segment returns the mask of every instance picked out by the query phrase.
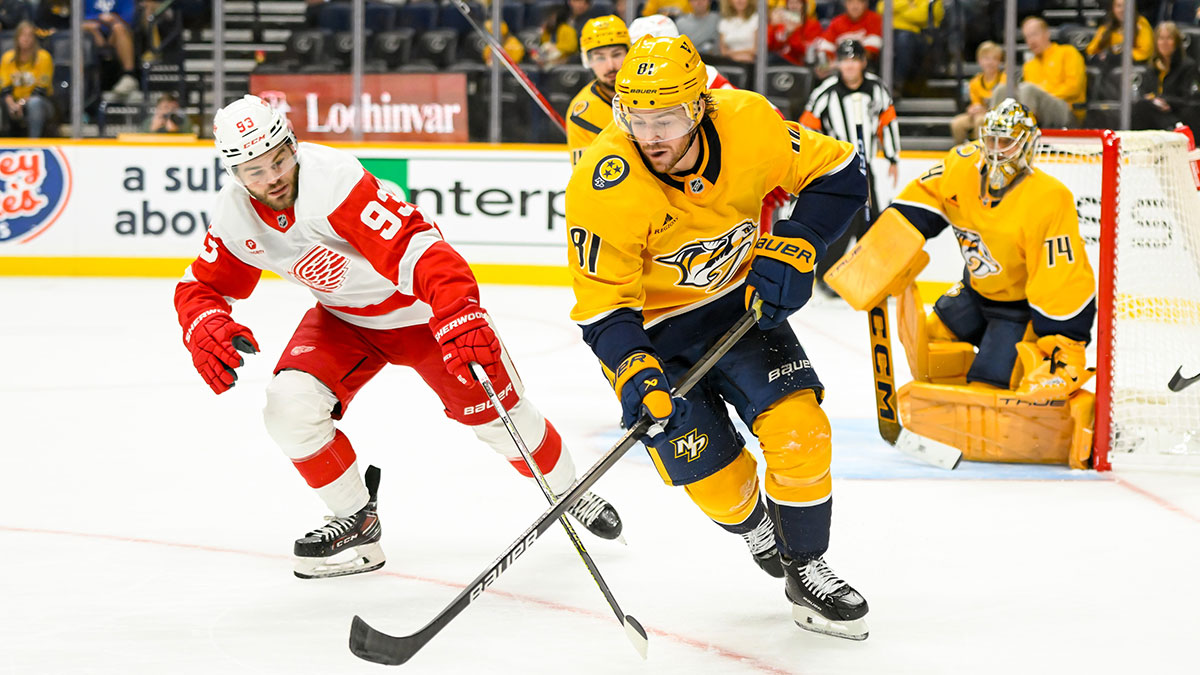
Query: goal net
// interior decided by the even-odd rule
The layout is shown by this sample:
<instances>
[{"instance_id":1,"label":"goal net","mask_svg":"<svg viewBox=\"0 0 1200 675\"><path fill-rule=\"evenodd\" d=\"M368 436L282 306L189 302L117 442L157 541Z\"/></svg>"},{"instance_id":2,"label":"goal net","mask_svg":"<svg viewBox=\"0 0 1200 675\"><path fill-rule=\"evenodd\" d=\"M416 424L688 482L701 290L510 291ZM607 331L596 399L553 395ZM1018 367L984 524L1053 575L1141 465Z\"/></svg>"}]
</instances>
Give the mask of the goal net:
<instances>
[{"instance_id":1,"label":"goal net","mask_svg":"<svg viewBox=\"0 0 1200 675\"><path fill-rule=\"evenodd\" d=\"M1096 364L1095 468L1102 470L1125 465L1186 465L1200 468L1200 382L1175 392L1168 385L1181 365L1184 377L1200 373L1200 192L1189 151L1192 145L1189 135L1166 131L1047 131L1034 165L1058 178L1074 193L1082 237L1097 278L1097 323L1089 350L1089 363Z\"/></svg>"}]
</instances>

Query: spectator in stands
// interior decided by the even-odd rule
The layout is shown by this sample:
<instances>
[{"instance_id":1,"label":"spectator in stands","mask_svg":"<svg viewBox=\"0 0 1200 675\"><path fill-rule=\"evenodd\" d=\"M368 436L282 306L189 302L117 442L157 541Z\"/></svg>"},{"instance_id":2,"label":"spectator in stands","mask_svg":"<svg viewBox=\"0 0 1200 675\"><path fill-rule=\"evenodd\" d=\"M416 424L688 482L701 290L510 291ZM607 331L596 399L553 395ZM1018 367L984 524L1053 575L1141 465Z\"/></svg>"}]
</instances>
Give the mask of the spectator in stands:
<instances>
[{"instance_id":1,"label":"spectator in stands","mask_svg":"<svg viewBox=\"0 0 1200 675\"><path fill-rule=\"evenodd\" d=\"M1134 103L1132 111L1132 129L1172 129L1178 121L1197 131L1200 120L1200 75L1195 61L1190 58L1182 48L1182 36L1175 22L1162 22L1155 30L1155 54L1151 63L1157 74L1157 85L1153 93Z\"/></svg>"},{"instance_id":2,"label":"spectator in stands","mask_svg":"<svg viewBox=\"0 0 1200 675\"><path fill-rule=\"evenodd\" d=\"M821 22L807 13L807 0L787 0L786 5L771 9L768 30L768 47L772 61L802 66L815 60L815 54L820 48L819 42L822 31Z\"/></svg>"},{"instance_id":3,"label":"spectator in stands","mask_svg":"<svg viewBox=\"0 0 1200 675\"><path fill-rule=\"evenodd\" d=\"M119 98L126 98L139 88L139 80L136 68L133 38L133 34L130 28L134 20L134 0L85 0L82 26L85 33L90 34L102 55L107 53L106 47L110 47L123 73L110 91ZM69 28L69 8L65 19Z\"/></svg>"},{"instance_id":4,"label":"spectator in stands","mask_svg":"<svg viewBox=\"0 0 1200 675\"><path fill-rule=\"evenodd\" d=\"M988 109L988 102L993 96L998 87L1007 81L1002 67L1005 57L1004 49L994 42L985 40L976 50L977 62L982 70L969 81L969 104L965 112L953 118L950 125L955 144L960 144L977 137L979 127Z\"/></svg>"},{"instance_id":5,"label":"spectator in stands","mask_svg":"<svg viewBox=\"0 0 1200 675\"><path fill-rule=\"evenodd\" d=\"M1033 57L1027 60L1023 67L1024 82L1018 86L1018 98L1033 114L1043 128L1049 128L1073 126L1083 119L1087 79L1083 57L1074 47L1051 42L1049 27L1041 17L1027 17L1021 25L1022 34ZM993 96L992 105L999 102L1002 96Z\"/></svg>"},{"instance_id":6,"label":"spectator in stands","mask_svg":"<svg viewBox=\"0 0 1200 675\"><path fill-rule=\"evenodd\" d=\"M555 7L545 16L541 28L540 45L536 57L539 64L544 67L562 64L569 59L573 59L579 50L578 38L579 30L571 25L571 10L567 3Z\"/></svg>"},{"instance_id":7,"label":"spectator in stands","mask_svg":"<svg viewBox=\"0 0 1200 675\"><path fill-rule=\"evenodd\" d=\"M1111 0L1110 7L1092 40L1085 49L1089 62L1109 68L1119 66L1121 59L1121 50L1123 42L1123 23L1125 0ZM1140 15L1135 15L1136 33L1132 56L1134 62L1146 62L1155 54L1155 39L1152 27L1147 19Z\"/></svg>"},{"instance_id":8,"label":"spectator in stands","mask_svg":"<svg viewBox=\"0 0 1200 675\"><path fill-rule=\"evenodd\" d=\"M183 111L177 98L172 94L168 92L160 95L156 104L153 116L146 124L146 131L152 133L179 133L183 134L192 133L191 121Z\"/></svg>"},{"instance_id":9,"label":"spectator in stands","mask_svg":"<svg viewBox=\"0 0 1200 675\"><path fill-rule=\"evenodd\" d=\"M24 0L0 0L0 29L5 30L14 30L22 21L29 19L30 9L30 5Z\"/></svg>"},{"instance_id":10,"label":"spectator in stands","mask_svg":"<svg viewBox=\"0 0 1200 675\"><path fill-rule=\"evenodd\" d=\"M726 59L745 64L752 64L756 57L757 32L758 24L756 5L752 5L749 0L720 0L720 4L722 17L718 24L719 41L721 54Z\"/></svg>"},{"instance_id":11,"label":"spectator in stands","mask_svg":"<svg viewBox=\"0 0 1200 675\"><path fill-rule=\"evenodd\" d=\"M656 14L662 14L674 18L692 12L692 7L688 0L648 0L642 10L642 16L652 16Z\"/></svg>"},{"instance_id":12,"label":"spectator in stands","mask_svg":"<svg viewBox=\"0 0 1200 675\"><path fill-rule=\"evenodd\" d=\"M525 48L520 39L512 35L506 22L501 22L501 36L500 40L504 50L514 63L520 63L525 55ZM485 47L482 55L484 63L490 65L491 63L492 52L491 47ZM492 32L492 22L490 19L485 22L485 28L489 34Z\"/></svg>"},{"instance_id":13,"label":"spectator in stands","mask_svg":"<svg viewBox=\"0 0 1200 675\"><path fill-rule=\"evenodd\" d=\"M711 5L710 0L690 0L691 12L680 16L675 19L676 24L680 33L689 37L701 54L706 56L720 53L719 32L718 28L720 17L711 11Z\"/></svg>"},{"instance_id":14,"label":"spectator in stands","mask_svg":"<svg viewBox=\"0 0 1200 675\"><path fill-rule=\"evenodd\" d=\"M925 36L921 33L926 29L939 27L944 15L943 0L893 0L893 42L894 46L893 75L893 88L898 94L911 84L913 74L918 73L926 51ZM882 13L884 0L880 0L877 10Z\"/></svg>"},{"instance_id":15,"label":"spectator in stands","mask_svg":"<svg viewBox=\"0 0 1200 675\"><path fill-rule=\"evenodd\" d=\"M845 39L855 39L864 46L870 62L874 63L878 59L882 45L882 19L879 14L869 9L868 0L844 0L844 13L836 15L830 22L828 27L821 36L821 62L830 64L834 62L836 45Z\"/></svg>"},{"instance_id":16,"label":"spectator in stands","mask_svg":"<svg viewBox=\"0 0 1200 675\"><path fill-rule=\"evenodd\" d=\"M4 105L2 109L5 135L12 136L22 135L31 138L41 138L54 117L54 107L49 97L53 71L52 56L38 45L34 23L23 21L16 27L14 47L0 56L0 96L3 96Z\"/></svg>"}]
</instances>

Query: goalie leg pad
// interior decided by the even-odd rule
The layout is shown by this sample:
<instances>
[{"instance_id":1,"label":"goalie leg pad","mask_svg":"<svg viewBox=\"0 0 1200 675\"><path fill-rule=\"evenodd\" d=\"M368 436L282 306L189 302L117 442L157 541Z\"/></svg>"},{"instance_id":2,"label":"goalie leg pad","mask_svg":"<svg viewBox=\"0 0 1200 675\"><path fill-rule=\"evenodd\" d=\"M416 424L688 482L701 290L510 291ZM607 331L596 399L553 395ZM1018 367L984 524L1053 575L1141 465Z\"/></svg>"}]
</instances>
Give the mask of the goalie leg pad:
<instances>
[{"instance_id":1,"label":"goalie leg pad","mask_svg":"<svg viewBox=\"0 0 1200 675\"><path fill-rule=\"evenodd\" d=\"M1012 391L978 386L957 386L912 382L901 388L898 394L898 405L905 427L916 433L959 448L967 460L980 461L1066 464L1071 453L1083 454L1083 449L1074 447L1091 439L1091 418L1085 400L1077 404L1065 399L1041 402L1030 401Z\"/></svg>"},{"instance_id":2,"label":"goalie leg pad","mask_svg":"<svg viewBox=\"0 0 1200 675\"><path fill-rule=\"evenodd\" d=\"M730 531L741 534L746 528L738 529L739 525L745 524L759 503L759 487L756 460L744 447L733 462L711 475L683 487L690 498L707 516ZM750 523L751 528L758 523Z\"/></svg>"},{"instance_id":3,"label":"goalie leg pad","mask_svg":"<svg viewBox=\"0 0 1200 675\"><path fill-rule=\"evenodd\" d=\"M974 345L959 340L942 321L936 313L926 315L924 305L915 284L910 284L900 298L897 307L898 331L914 380L944 384L965 384L967 373L975 357Z\"/></svg>"},{"instance_id":4,"label":"goalie leg pad","mask_svg":"<svg viewBox=\"0 0 1200 675\"><path fill-rule=\"evenodd\" d=\"M789 394L768 408L754 420L753 430L758 439L767 464L765 482L769 511L775 524L783 555L803 560L820 555L828 548L832 484L830 470L832 447L830 424L813 390L804 390Z\"/></svg>"}]
</instances>

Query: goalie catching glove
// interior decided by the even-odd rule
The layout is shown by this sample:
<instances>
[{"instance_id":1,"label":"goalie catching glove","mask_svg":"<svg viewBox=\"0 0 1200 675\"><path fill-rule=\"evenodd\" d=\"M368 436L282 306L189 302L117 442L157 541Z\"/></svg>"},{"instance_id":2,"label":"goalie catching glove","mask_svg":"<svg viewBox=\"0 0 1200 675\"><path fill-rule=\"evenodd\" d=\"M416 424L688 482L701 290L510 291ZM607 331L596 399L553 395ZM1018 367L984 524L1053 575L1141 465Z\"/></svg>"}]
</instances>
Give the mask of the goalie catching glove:
<instances>
[{"instance_id":1,"label":"goalie catching glove","mask_svg":"<svg viewBox=\"0 0 1200 675\"><path fill-rule=\"evenodd\" d=\"M1085 343L1073 340L1060 335L1051 335L1038 338L1037 343L1022 342L1017 345L1018 354L1024 373L1017 391L1035 400L1052 400L1065 398L1077 391L1089 380L1092 374L1086 367Z\"/></svg>"},{"instance_id":2,"label":"goalie catching glove","mask_svg":"<svg viewBox=\"0 0 1200 675\"><path fill-rule=\"evenodd\" d=\"M613 383L614 388L621 401L624 428L631 429L645 411L665 431L671 419L680 422L687 416L687 404L684 399L671 396L669 383L657 358L645 352L639 351L627 356L617 368ZM659 438L656 434L648 437L652 440Z\"/></svg>"},{"instance_id":3,"label":"goalie catching glove","mask_svg":"<svg viewBox=\"0 0 1200 675\"><path fill-rule=\"evenodd\" d=\"M443 352L443 361L447 370L465 385L471 384L474 380L468 365L472 361L479 363L484 369L488 376L494 378L499 376L501 356L500 343L488 322L486 313L473 298L460 298L429 321L430 327Z\"/></svg>"},{"instance_id":4,"label":"goalie catching glove","mask_svg":"<svg viewBox=\"0 0 1200 675\"><path fill-rule=\"evenodd\" d=\"M746 287L746 308L750 309L754 293L762 301L758 324L760 330L769 330L783 324L790 315L805 305L811 298L815 279L814 267L826 251L826 244L808 228L793 221L780 221L775 230L794 230L797 236L782 236L774 234L764 234L757 240Z\"/></svg>"},{"instance_id":5,"label":"goalie catching glove","mask_svg":"<svg viewBox=\"0 0 1200 675\"><path fill-rule=\"evenodd\" d=\"M184 333L184 342L192 355L193 365L213 391L218 395L230 389L237 380L235 369L245 363L239 351L249 354L257 353L260 349L249 328L233 321L224 309L208 309L198 315Z\"/></svg>"}]
</instances>

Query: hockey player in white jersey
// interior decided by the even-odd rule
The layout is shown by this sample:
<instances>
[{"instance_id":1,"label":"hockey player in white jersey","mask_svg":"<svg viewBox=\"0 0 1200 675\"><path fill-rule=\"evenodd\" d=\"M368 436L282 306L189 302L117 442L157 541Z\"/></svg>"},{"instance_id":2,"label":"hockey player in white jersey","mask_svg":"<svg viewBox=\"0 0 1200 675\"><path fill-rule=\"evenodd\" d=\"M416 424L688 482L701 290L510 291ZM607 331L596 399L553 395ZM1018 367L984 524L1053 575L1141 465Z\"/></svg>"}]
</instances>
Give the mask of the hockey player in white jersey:
<instances>
[{"instance_id":1,"label":"hockey player in white jersey","mask_svg":"<svg viewBox=\"0 0 1200 675\"><path fill-rule=\"evenodd\" d=\"M308 287L318 302L304 316L274 369L263 414L267 431L333 514L332 520L295 541L296 575L306 579L374 571L384 563L376 505L379 470L370 466L363 481L350 440L336 426L359 389L388 363L411 366L442 401L448 417L466 425L524 475L532 475L467 365L474 361L484 367L555 494L566 493L576 477L575 467L556 430L527 398L512 363L479 302L479 289L468 265L418 209L384 187L348 152L310 143L298 144L284 115L253 95L220 109L214 119L215 144L233 181L222 189L203 250L175 289L175 306L195 367L217 395L233 387L244 354L260 351L250 329L233 321L230 302L250 296L264 269ZM617 538L622 523L612 506L590 491L567 511L598 537Z\"/></svg>"}]
</instances>

